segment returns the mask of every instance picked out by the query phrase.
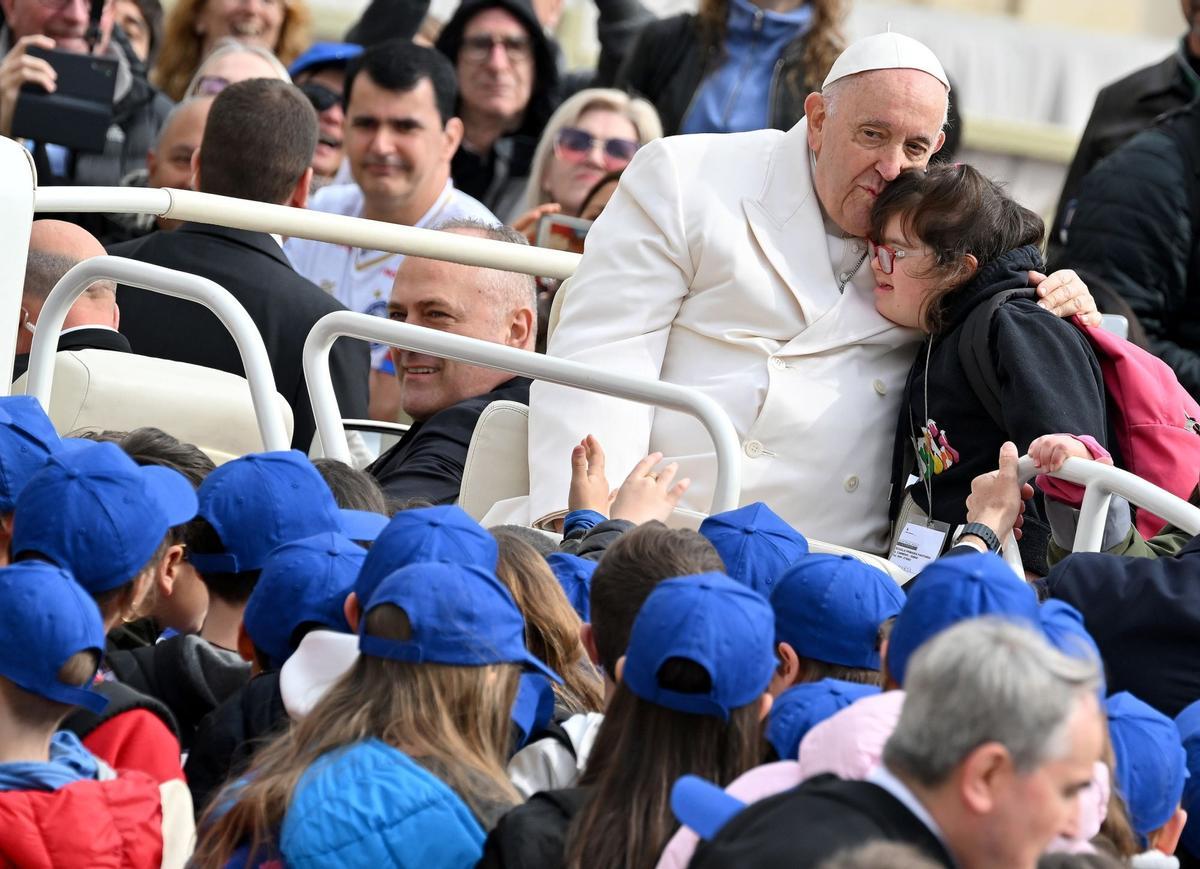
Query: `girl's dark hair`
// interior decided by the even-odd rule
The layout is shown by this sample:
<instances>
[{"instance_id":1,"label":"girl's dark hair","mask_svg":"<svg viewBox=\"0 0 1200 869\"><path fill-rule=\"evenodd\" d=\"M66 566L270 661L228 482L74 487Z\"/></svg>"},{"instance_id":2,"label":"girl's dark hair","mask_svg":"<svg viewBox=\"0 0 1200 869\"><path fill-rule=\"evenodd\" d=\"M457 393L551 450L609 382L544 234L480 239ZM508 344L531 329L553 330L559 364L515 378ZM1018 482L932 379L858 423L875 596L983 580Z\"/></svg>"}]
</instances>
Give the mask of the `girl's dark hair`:
<instances>
[{"instance_id":1,"label":"girl's dark hair","mask_svg":"<svg viewBox=\"0 0 1200 869\"><path fill-rule=\"evenodd\" d=\"M595 866L652 867L678 826L669 805L671 788L679 777L692 773L724 787L759 762L762 751L758 700L731 711L729 720L678 712L640 699L621 682L613 696L579 785L592 787L590 798L569 827L566 842L566 866L570 869ZM658 672L662 687L685 693L709 693L711 679L705 669L687 659L669 658Z\"/></svg>"},{"instance_id":2,"label":"girl's dark hair","mask_svg":"<svg viewBox=\"0 0 1200 869\"><path fill-rule=\"evenodd\" d=\"M973 274L963 260L967 254L973 255L981 268L1008 251L1028 245L1040 245L1044 235L1044 223L1038 215L1011 199L998 184L967 164L931 165L925 170L908 170L887 185L876 201L871 214L870 238L883 243L886 226L894 218L900 218L902 232L911 241L928 247L933 252L933 266L925 273L914 277L935 277L941 284L926 300L920 317L928 330L935 332L943 325L947 296L967 282Z\"/></svg>"},{"instance_id":3,"label":"girl's dark hair","mask_svg":"<svg viewBox=\"0 0 1200 869\"><path fill-rule=\"evenodd\" d=\"M579 216L585 211L587 206L598 193L611 184L618 183L623 173L623 169L606 173L590 188L581 201L579 209Z\"/></svg>"}]
</instances>

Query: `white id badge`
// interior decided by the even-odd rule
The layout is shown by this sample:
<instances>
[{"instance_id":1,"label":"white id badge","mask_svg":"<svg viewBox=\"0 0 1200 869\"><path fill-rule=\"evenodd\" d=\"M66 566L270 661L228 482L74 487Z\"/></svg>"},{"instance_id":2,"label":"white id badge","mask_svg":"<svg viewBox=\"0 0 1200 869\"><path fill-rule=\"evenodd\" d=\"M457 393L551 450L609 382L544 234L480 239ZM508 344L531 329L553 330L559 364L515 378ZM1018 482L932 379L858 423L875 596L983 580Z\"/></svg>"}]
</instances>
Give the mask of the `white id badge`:
<instances>
[{"instance_id":1,"label":"white id badge","mask_svg":"<svg viewBox=\"0 0 1200 869\"><path fill-rule=\"evenodd\" d=\"M896 540L888 559L892 563L911 576L918 574L930 563L940 556L951 528L947 523L930 520L907 522Z\"/></svg>"}]
</instances>

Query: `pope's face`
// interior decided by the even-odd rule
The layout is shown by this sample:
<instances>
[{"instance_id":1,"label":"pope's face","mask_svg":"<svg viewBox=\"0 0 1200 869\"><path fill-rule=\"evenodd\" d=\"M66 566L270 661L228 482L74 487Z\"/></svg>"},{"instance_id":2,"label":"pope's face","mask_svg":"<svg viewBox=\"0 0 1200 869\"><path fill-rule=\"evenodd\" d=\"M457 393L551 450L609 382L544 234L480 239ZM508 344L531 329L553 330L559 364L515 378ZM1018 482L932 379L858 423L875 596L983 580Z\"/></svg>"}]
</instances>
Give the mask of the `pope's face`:
<instances>
[{"instance_id":1,"label":"pope's face","mask_svg":"<svg viewBox=\"0 0 1200 869\"><path fill-rule=\"evenodd\" d=\"M945 140L941 130L947 107L947 90L936 78L924 72L904 69L874 71L857 75L834 84L829 95L811 94L806 101L809 145L815 156L814 186L826 214L846 233L863 238L868 232L873 204L886 185L906 169L924 168Z\"/></svg>"}]
</instances>

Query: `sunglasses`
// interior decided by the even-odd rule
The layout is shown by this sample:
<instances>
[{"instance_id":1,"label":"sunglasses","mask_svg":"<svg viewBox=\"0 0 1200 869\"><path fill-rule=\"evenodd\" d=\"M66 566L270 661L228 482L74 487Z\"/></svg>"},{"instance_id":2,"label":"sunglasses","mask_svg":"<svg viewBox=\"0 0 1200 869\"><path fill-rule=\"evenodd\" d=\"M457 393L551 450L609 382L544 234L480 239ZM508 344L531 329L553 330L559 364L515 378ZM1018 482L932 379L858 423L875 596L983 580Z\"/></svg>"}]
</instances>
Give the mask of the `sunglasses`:
<instances>
[{"instance_id":1,"label":"sunglasses","mask_svg":"<svg viewBox=\"0 0 1200 869\"><path fill-rule=\"evenodd\" d=\"M528 36L494 36L490 34L477 34L464 39L462 45L462 54L467 60L477 63L484 62L490 58L496 46L502 47L510 63L514 63L527 60L532 56L532 42Z\"/></svg>"},{"instance_id":2,"label":"sunglasses","mask_svg":"<svg viewBox=\"0 0 1200 869\"><path fill-rule=\"evenodd\" d=\"M571 127L563 127L557 134L554 141L554 151L556 156L563 161L574 164L580 163L599 145L603 152L603 164L607 172L616 171L625 168L633 158L640 145L637 141L626 139L600 139L582 129Z\"/></svg>"},{"instance_id":3,"label":"sunglasses","mask_svg":"<svg viewBox=\"0 0 1200 869\"><path fill-rule=\"evenodd\" d=\"M894 272L895 261L908 256L908 252L903 249L896 249L887 245L868 240L868 246L871 256L877 259L881 270L885 274L890 275Z\"/></svg>"},{"instance_id":4,"label":"sunglasses","mask_svg":"<svg viewBox=\"0 0 1200 869\"><path fill-rule=\"evenodd\" d=\"M231 84L229 80L221 76L211 75L203 75L197 82L195 89L195 94L202 96L215 96L219 94Z\"/></svg>"},{"instance_id":5,"label":"sunglasses","mask_svg":"<svg viewBox=\"0 0 1200 869\"><path fill-rule=\"evenodd\" d=\"M342 95L319 83L310 81L297 86L310 102L318 113L323 112L342 102Z\"/></svg>"}]
</instances>

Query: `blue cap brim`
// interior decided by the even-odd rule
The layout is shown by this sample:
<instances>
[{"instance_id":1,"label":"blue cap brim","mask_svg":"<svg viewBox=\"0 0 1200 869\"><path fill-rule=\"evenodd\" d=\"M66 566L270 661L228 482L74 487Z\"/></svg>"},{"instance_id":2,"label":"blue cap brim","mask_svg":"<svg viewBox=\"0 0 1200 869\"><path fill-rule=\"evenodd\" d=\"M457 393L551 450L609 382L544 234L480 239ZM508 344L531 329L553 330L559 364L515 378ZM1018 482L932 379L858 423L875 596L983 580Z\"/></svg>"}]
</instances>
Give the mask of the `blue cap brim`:
<instances>
[{"instance_id":1,"label":"blue cap brim","mask_svg":"<svg viewBox=\"0 0 1200 869\"><path fill-rule=\"evenodd\" d=\"M711 840L731 819L745 808L746 804L727 793L715 784L694 775L685 775L676 781L671 791L670 802L673 813L680 822L691 829L703 840Z\"/></svg>"},{"instance_id":2,"label":"blue cap brim","mask_svg":"<svg viewBox=\"0 0 1200 869\"><path fill-rule=\"evenodd\" d=\"M523 663L527 672L537 673L544 676L556 684L563 684L562 677L530 653L526 653L525 659Z\"/></svg>"},{"instance_id":3,"label":"blue cap brim","mask_svg":"<svg viewBox=\"0 0 1200 869\"><path fill-rule=\"evenodd\" d=\"M157 466L145 466L140 468L145 483L166 515L169 527L181 525L196 517L198 509L198 502L195 489L183 475L171 469Z\"/></svg>"},{"instance_id":4,"label":"blue cap brim","mask_svg":"<svg viewBox=\"0 0 1200 869\"><path fill-rule=\"evenodd\" d=\"M367 511L339 509L341 532L352 541L373 542L389 523L388 517L378 513Z\"/></svg>"}]
</instances>

